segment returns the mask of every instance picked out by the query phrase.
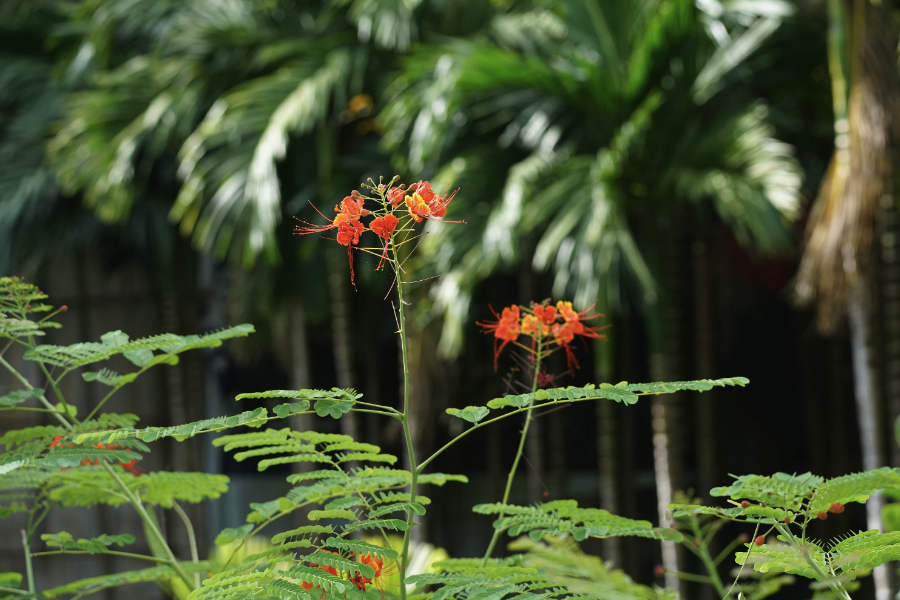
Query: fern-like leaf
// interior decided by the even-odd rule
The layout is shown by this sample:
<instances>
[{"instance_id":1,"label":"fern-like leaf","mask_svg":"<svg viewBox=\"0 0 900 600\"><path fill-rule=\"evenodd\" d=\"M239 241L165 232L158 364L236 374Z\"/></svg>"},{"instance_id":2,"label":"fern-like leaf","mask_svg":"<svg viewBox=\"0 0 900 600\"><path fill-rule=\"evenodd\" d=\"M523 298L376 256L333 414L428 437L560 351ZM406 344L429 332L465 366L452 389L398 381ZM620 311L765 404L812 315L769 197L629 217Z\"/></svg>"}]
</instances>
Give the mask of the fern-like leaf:
<instances>
[{"instance_id":1,"label":"fern-like leaf","mask_svg":"<svg viewBox=\"0 0 900 600\"><path fill-rule=\"evenodd\" d=\"M49 547L55 547L65 550L86 551L92 554L103 553L107 551L110 546L116 545L121 547L134 542L135 536L128 534L112 535L104 534L98 537L87 539L81 539L75 540L72 535L65 531L54 534L42 534L41 537Z\"/></svg>"},{"instance_id":2,"label":"fern-like leaf","mask_svg":"<svg viewBox=\"0 0 900 600\"><path fill-rule=\"evenodd\" d=\"M382 529L388 529L398 531L405 531L409 528L406 522L398 519L369 519L367 520L354 522L344 526L342 532L346 534L361 530Z\"/></svg>"},{"instance_id":3,"label":"fern-like leaf","mask_svg":"<svg viewBox=\"0 0 900 600\"><path fill-rule=\"evenodd\" d=\"M393 549L372 544L364 541L337 537L329 537L323 544L324 547L335 548L344 551L351 551L359 555L367 554L378 557L380 559L395 559L399 558L399 553Z\"/></svg>"},{"instance_id":4,"label":"fern-like leaf","mask_svg":"<svg viewBox=\"0 0 900 600\"><path fill-rule=\"evenodd\" d=\"M312 568L305 565L293 565L284 573L288 576L319 587L327 591L335 593L343 593L348 582L317 568Z\"/></svg>"},{"instance_id":5,"label":"fern-like leaf","mask_svg":"<svg viewBox=\"0 0 900 600\"><path fill-rule=\"evenodd\" d=\"M864 501L872 494L883 488L900 488L900 469L892 469L887 467L865 472L850 474L826 480L819 485L810 503L811 511L826 511L835 502L842 504Z\"/></svg>"},{"instance_id":6,"label":"fern-like leaf","mask_svg":"<svg viewBox=\"0 0 900 600\"><path fill-rule=\"evenodd\" d=\"M164 581L174 578L178 576L172 568L167 566L158 566L145 569L129 571L83 579L64 585L42 591L41 596L45 598L55 598L62 595L72 594L87 595L111 588L134 583ZM196 563L190 562L179 562L180 567L188 574L205 572L213 568L212 564L206 561Z\"/></svg>"},{"instance_id":7,"label":"fern-like leaf","mask_svg":"<svg viewBox=\"0 0 900 600\"><path fill-rule=\"evenodd\" d=\"M215 499L228 490L228 476L210 474L199 472L171 472L159 471L137 476L124 472L118 475L130 489L139 495L144 502L171 508L173 501L197 503L207 499ZM56 474L53 479L55 486L50 492L50 499L64 506L91 506L99 504L118 506L128 501L123 495L115 493L118 488L117 484L105 471L98 469L77 469Z\"/></svg>"},{"instance_id":8,"label":"fern-like leaf","mask_svg":"<svg viewBox=\"0 0 900 600\"><path fill-rule=\"evenodd\" d=\"M477 505L472 510L482 514L507 514L494 522L494 529L506 530L513 536L526 532L536 541L546 535L571 534L578 542L590 537L604 538L622 536L634 536L665 540L681 541L684 537L674 529L654 528L650 522L631 519L614 515L602 509L586 508L579 508L574 500L565 500L532 507L499 504Z\"/></svg>"},{"instance_id":9,"label":"fern-like leaf","mask_svg":"<svg viewBox=\"0 0 900 600\"><path fill-rule=\"evenodd\" d=\"M277 534L271 538L271 543L276 544L288 539L313 534L329 534L333 532L333 527L330 525L325 526L319 525L307 525L299 528Z\"/></svg>"},{"instance_id":10,"label":"fern-like leaf","mask_svg":"<svg viewBox=\"0 0 900 600\"><path fill-rule=\"evenodd\" d=\"M261 407L250 411L246 411L238 415L217 417L177 426L167 427L151 427L139 429L120 429L112 431L99 431L81 434L75 437L76 443L120 443L124 440L133 439L139 439L145 442L151 442L166 437L173 437L179 442L199 434L233 428L238 426L259 427L266 423L269 418L266 408Z\"/></svg>"},{"instance_id":11,"label":"fern-like leaf","mask_svg":"<svg viewBox=\"0 0 900 600\"><path fill-rule=\"evenodd\" d=\"M280 600L311 600L311 596L300 586L286 580L278 579L269 583L264 587L267 591Z\"/></svg>"},{"instance_id":12,"label":"fern-like leaf","mask_svg":"<svg viewBox=\"0 0 900 600\"><path fill-rule=\"evenodd\" d=\"M70 370L107 359L122 354L141 367L149 365L153 357L164 362L174 355L193 349L221 346L223 340L246 336L254 331L253 325L243 324L207 334L182 336L173 334L165 334L129 341L128 336L120 331L110 332L101 336L101 342L78 343L68 346L40 345L26 352L24 358L50 364ZM164 352L168 357L159 357L153 352Z\"/></svg>"}]
</instances>

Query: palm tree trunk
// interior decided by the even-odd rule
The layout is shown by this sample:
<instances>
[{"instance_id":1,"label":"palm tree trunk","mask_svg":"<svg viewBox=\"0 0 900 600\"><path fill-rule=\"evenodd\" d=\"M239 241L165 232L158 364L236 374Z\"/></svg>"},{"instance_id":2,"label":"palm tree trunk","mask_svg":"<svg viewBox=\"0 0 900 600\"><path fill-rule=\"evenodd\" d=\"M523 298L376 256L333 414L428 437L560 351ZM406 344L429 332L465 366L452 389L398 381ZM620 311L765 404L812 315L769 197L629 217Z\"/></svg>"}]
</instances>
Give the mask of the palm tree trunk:
<instances>
[{"instance_id":1,"label":"palm tree trunk","mask_svg":"<svg viewBox=\"0 0 900 600\"><path fill-rule=\"evenodd\" d=\"M860 283L852 290L848 307L855 394L862 452L863 470L872 470L884 465L884 458L881 451L882 441L881 428L877 427L877 416L878 412L875 376L873 378L873 353L869 308L863 285ZM881 512L884 502L883 496L877 493L872 495L866 503L867 526L869 530L881 530ZM873 578L875 583L877 600L890 600L891 592L887 564L873 569Z\"/></svg>"},{"instance_id":2,"label":"palm tree trunk","mask_svg":"<svg viewBox=\"0 0 900 600\"><path fill-rule=\"evenodd\" d=\"M329 269L328 280L328 288L331 307L331 319L334 360L337 386L343 389L355 387L354 360L350 319L351 314L347 281L347 270L343 258L343 247L337 252L333 251L328 253ZM360 439L358 413L351 411L340 418L340 431L356 440Z\"/></svg>"},{"instance_id":3,"label":"palm tree trunk","mask_svg":"<svg viewBox=\"0 0 900 600\"><path fill-rule=\"evenodd\" d=\"M617 450L619 441L616 404L608 401L600 401L596 403L598 472L600 507L614 514L620 514ZM594 345L595 359L595 376L597 382L611 382L614 356L613 340L608 341L596 341ZM620 537L612 537L603 540L603 558L620 568L622 567L622 546Z\"/></svg>"},{"instance_id":4,"label":"palm tree trunk","mask_svg":"<svg viewBox=\"0 0 900 600\"><path fill-rule=\"evenodd\" d=\"M675 232L669 229L661 233L661 246L655 248L660 254L657 261L661 285L661 298L648 309L648 329L650 337L650 373L652 381L669 381L677 378L680 370L678 360L681 339L680 330L683 317L678 290L684 280L679 271L681 264L678 240ZM672 503L675 486L680 480L680 441L678 437L678 413L680 396L676 394L653 396L651 405L654 467L657 493L657 506L660 527L671 527L673 523L667 506ZM662 541L662 563L665 569L665 584L680 595L682 587L676 575L679 571L679 552L675 541Z\"/></svg>"}]
</instances>

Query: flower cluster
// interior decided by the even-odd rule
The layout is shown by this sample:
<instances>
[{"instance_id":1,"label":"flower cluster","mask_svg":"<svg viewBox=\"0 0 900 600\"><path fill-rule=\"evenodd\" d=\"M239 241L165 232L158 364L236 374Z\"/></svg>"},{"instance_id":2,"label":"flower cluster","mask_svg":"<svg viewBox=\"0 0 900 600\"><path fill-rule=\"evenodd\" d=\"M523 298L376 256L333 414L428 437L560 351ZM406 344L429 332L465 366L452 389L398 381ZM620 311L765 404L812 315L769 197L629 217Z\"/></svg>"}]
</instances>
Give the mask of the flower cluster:
<instances>
[{"instance_id":1,"label":"flower cluster","mask_svg":"<svg viewBox=\"0 0 900 600\"><path fill-rule=\"evenodd\" d=\"M65 438L62 436L54 436L52 441L49 446L50 448L65 447L74 448L76 444L64 443ZM127 470L136 476L141 476L136 466L136 459L132 459L126 463L118 463L121 467ZM99 443L94 446L94 448L109 449L121 449L122 446ZM99 465L100 463L99 459L95 460L86 459L82 461L82 465Z\"/></svg>"},{"instance_id":2,"label":"flower cluster","mask_svg":"<svg viewBox=\"0 0 900 600\"><path fill-rule=\"evenodd\" d=\"M366 591L366 586L372 584L381 592L383 592L384 586L384 582L383 577L390 574L390 570L384 568L383 561L381 558L368 554L362 554L358 556L358 562L371 567L374 572L374 577L364 577L360 571L354 571L352 575L348 573L343 573L339 574L336 568L332 566L323 565L313 562L308 563L310 567L320 569L334 576L345 578L360 591ZM320 587L308 582L304 582L300 584L307 592L314 587ZM320 552L334 554L338 553L326 550L321 550ZM323 590L322 597L326 594Z\"/></svg>"},{"instance_id":3,"label":"flower cluster","mask_svg":"<svg viewBox=\"0 0 900 600\"><path fill-rule=\"evenodd\" d=\"M395 249L398 244L392 240L395 232L408 231L412 222L421 222L425 219L437 220L446 215L447 209L456 192L442 195L434 192L430 183L424 180L407 186L403 184L396 185L398 176L386 184L375 184L371 179L368 185L363 185L374 195L366 196L355 189L335 207L336 217L332 220L319 213L327 220L327 224L317 225L299 220L302 224L295 227L295 234L302 235L337 230L335 239L338 243L347 247L351 273L351 282L354 278L352 258L352 248L359 244L361 236L367 229L382 239L381 248L360 248L380 255L379 270L383 265L392 244ZM361 220L369 215L373 217L367 224ZM367 201L372 210L365 207Z\"/></svg>"},{"instance_id":4,"label":"flower cluster","mask_svg":"<svg viewBox=\"0 0 900 600\"><path fill-rule=\"evenodd\" d=\"M592 308L579 312L575 311L570 301L558 301L556 305L532 303L530 307L515 305L503 308L499 315L491 308L498 321L479 323L485 333L493 333L495 339L494 350L494 362L496 370L499 355L508 344L512 343L534 354L540 346L542 358L561 348L565 351L570 372L579 366L570 345L578 335L582 338L605 339L605 336L597 332L609 326L597 328L585 325L586 321L605 316L599 313L589 314ZM530 337L530 346L518 341L521 336Z\"/></svg>"}]
</instances>

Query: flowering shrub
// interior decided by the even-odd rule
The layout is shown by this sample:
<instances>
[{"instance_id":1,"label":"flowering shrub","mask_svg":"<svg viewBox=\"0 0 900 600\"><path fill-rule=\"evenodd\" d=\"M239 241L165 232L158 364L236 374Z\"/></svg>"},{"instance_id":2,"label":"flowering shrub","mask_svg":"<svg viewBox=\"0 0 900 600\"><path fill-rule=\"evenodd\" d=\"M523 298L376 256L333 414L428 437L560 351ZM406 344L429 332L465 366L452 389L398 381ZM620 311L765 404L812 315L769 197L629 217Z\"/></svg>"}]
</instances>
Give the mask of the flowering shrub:
<instances>
[{"instance_id":1,"label":"flowering shrub","mask_svg":"<svg viewBox=\"0 0 900 600\"><path fill-rule=\"evenodd\" d=\"M813 542L806 535L807 525L882 487L900 487L900 471L886 469L826 480L810 475L740 476L730 487L713 489L714 495L730 498L731 507L707 507L686 499L672 506L678 527L663 528L562 499L530 507L509 504L510 491L535 410L578 402L609 401L633 404L642 396L747 384L744 378L642 384L628 383L557 387L545 364L548 357L562 349L569 372L578 367L576 340L603 340L605 326L593 322L603 316L564 300L507 306L480 327L494 338L495 368L505 348L515 348L531 385L530 391L446 411L468 426L428 457L416 456L412 442L404 271L399 250L417 237L416 226L424 220L443 221L456 192L438 195L425 180L407 186L393 178L389 183L369 181L363 194L355 190L335 207L336 216L323 224L300 222L296 234L330 234L348 249L352 278L353 249L372 253L393 271L403 371L403 396L397 406L368 402L355 390L270 390L237 397L278 399L271 413L265 408L168 427L137 427L137 415L103 411L114 394L157 365L177 363L182 352L214 346L254 331L246 324L203 335L183 336L166 334L135 340L116 330L98 341L64 346L37 344L46 331L60 326L40 289L16 278L0 277L0 336L8 341L0 351L0 364L21 386L0 396L0 411L27 410L44 413L54 424L5 432L0 439L0 517L23 518L23 572L0 573L0 598L83 596L111 587L142 581L158 581L172 597L189 600L275 598L283 600L362 599L388 594L418 599L522 600L607 598L612 588L620 598L670 598L666 591L646 589L582 556L573 544L586 539L628 535L680 543L699 557L707 573L684 575L711 584L721 598L745 596L760 600L784 582L767 574L794 574L811 577L846 599L850 582L877 564L900 557L897 534L860 533L833 544ZM478 429L511 417L524 422L503 495L498 502L475 505L474 511L495 516L492 538L482 557L442 560L439 572L413 572L410 539L416 516L425 514L431 499L419 493L421 484L466 483L465 475L433 472L428 468L439 455ZM314 463L318 468L288 475L291 490L284 496L252 506L244 524L223 530L216 539L222 559L201 561L189 521L179 504L214 500L227 491L227 477L206 473L138 472L134 464L161 437L180 441L207 432L221 432L250 427L212 440L239 460L256 459L258 470L289 463ZM151 555L112 549L134 543L134 534L105 534L76 541L67 531L41 535L45 550L33 536L54 506L129 505L140 517ZM264 426L296 414L338 419L354 410L399 422L409 469L397 468L398 457L349 436ZM87 553L121 555L153 564L148 568L88 578L47 590L33 570L32 555ZM106 387L109 391L81 420L66 399L60 382L77 371L85 381ZM161 532L151 507L177 512L192 539L191 557L177 557ZM741 538L715 558L710 555L710 538L724 518L752 524L757 543ZM717 570L725 555L743 542L747 550L736 554L740 566L752 564L758 578L725 586ZM2 356L14 345L39 368L40 380L30 381ZM492 556L501 534L530 536L515 543L525 553L502 559ZM306 510L309 522L293 529L279 527L279 519ZM133 365L127 374L98 367L118 355ZM251 553L241 550L265 531L272 543ZM390 541L394 531L403 537L396 550ZM381 540L357 539L362 531ZM386 581L396 577L400 582L389 590Z\"/></svg>"}]
</instances>

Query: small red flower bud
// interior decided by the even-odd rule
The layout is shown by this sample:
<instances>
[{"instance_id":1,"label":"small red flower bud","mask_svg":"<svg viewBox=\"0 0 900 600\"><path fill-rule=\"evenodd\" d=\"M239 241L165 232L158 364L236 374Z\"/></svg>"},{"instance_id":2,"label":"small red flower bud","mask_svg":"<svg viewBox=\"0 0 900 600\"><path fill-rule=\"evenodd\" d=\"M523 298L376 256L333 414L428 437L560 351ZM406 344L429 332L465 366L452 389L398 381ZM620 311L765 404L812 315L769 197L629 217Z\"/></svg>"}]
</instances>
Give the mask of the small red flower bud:
<instances>
[{"instance_id":1,"label":"small red flower bud","mask_svg":"<svg viewBox=\"0 0 900 600\"><path fill-rule=\"evenodd\" d=\"M754 543L759 546L763 545L765 542L764 536L760 535L754 539Z\"/></svg>"},{"instance_id":2,"label":"small red flower bud","mask_svg":"<svg viewBox=\"0 0 900 600\"><path fill-rule=\"evenodd\" d=\"M33 307L30 304L26 306L26 309L30 309Z\"/></svg>"},{"instance_id":3,"label":"small red flower bud","mask_svg":"<svg viewBox=\"0 0 900 600\"><path fill-rule=\"evenodd\" d=\"M654 574L656 577L660 577L664 576L666 572L666 568L663 565L659 564L655 566L654 570Z\"/></svg>"},{"instance_id":4,"label":"small red flower bud","mask_svg":"<svg viewBox=\"0 0 900 600\"><path fill-rule=\"evenodd\" d=\"M845 509L844 505L839 502L835 502L829 506L828 511L837 514L843 513Z\"/></svg>"},{"instance_id":5,"label":"small red flower bud","mask_svg":"<svg viewBox=\"0 0 900 600\"><path fill-rule=\"evenodd\" d=\"M807 497L811 499L813 497L813 493L812 492L808 492L807 495Z\"/></svg>"},{"instance_id":6,"label":"small red flower bud","mask_svg":"<svg viewBox=\"0 0 900 600\"><path fill-rule=\"evenodd\" d=\"M749 506L749 502L747 500L743 500L740 504L740 505L742 508L746 508Z\"/></svg>"},{"instance_id":7,"label":"small red flower bud","mask_svg":"<svg viewBox=\"0 0 900 600\"><path fill-rule=\"evenodd\" d=\"M765 502L764 502L760 503L761 508L762 507L766 507L767 506Z\"/></svg>"},{"instance_id":8,"label":"small red flower bud","mask_svg":"<svg viewBox=\"0 0 900 600\"><path fill-rule=\"evenodd\" d=\"M828 518L828 513L824 511L820 512L817 515L820 520L824 520Z\"/></svg>"},{"instance_id":9,"label":"small red flower bud","mask_svg":"<svg viewBox=\"0 0 900 600\"><path fill-rule=\"evenodd\" d=\"M68 309L67 305L62 305L59 310L61 311L59 312L66 312Z\"/></svg>"},{"instance_id":10,"label":"small red flower bud","mask_svg":"<svg viewBox=\"0 0 900 600\"><path fill-rule=\"evenodd\" d=\"M784 517L784 523L787 524L791 523L791 519L792 520L790 515Z\"/></svg>"}]
</instances>

